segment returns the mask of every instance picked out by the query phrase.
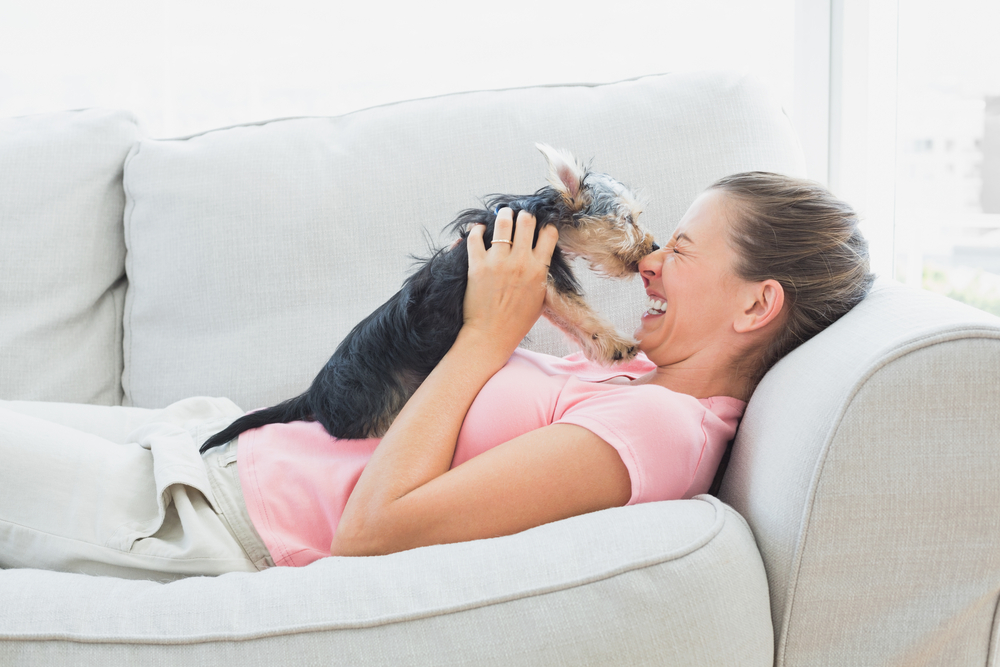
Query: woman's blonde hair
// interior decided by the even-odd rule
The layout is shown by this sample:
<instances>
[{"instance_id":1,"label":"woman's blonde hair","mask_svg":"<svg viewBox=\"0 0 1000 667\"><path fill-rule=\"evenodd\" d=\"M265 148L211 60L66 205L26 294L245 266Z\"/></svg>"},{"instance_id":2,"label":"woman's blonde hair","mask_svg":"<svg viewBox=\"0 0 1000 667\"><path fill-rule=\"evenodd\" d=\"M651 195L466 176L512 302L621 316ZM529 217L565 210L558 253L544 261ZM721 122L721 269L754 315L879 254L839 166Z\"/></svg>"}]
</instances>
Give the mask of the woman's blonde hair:
<instances>
[{"instance_id":1,"label":"woman's blonde hair","mask_svg":"<svg viewBox=\"0 0 1000 667\"><path fill-rule=\"evenodd\" d=\"M723 191L733 216L730 238L738 256L734 271L744 280L756 282L774 278L782 287L785 295L785 325L743 370L752 389L778 360L834 322L866 297L874 278L869 266L868 243L859 231L859 218L853 209L818 183L767 172L747 172L724 177L708 189Z\"/></svg>"}]
</instances>

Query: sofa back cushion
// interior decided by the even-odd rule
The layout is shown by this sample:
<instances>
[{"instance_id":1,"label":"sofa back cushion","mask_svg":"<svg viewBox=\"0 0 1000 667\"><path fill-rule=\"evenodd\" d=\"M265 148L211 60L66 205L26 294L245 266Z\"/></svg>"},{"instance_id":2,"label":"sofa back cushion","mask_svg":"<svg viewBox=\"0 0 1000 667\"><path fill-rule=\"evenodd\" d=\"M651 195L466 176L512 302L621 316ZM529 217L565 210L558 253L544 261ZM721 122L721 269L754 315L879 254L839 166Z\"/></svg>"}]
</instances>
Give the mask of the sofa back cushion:
<instances>
[{"instance_id":1,"label":"sofa back cushion","mask_svg":"<svg viewBox=\"0 0 1000 667\"><path fill-rule=\"evenodd\" d=\"M122 317L125 291L124 266L122 163L138 134L135 119L130 113L99 110L85 110L0 119L0 276L0 398L114 404L122 401Z\"/></svg>"},{"instance_id":2,"label":"sofa back cushion","mask_svg":"<svg viewBox=\"0 0 1000 667\"><path fill-rule=\"evenodd\" d=\"M125 403L153 408L193 394L226 395L246 409L269 405L302 392L350 328L392 294L413 268L412 254L426 254L430 245L450 242L439 233L463 208L478 206L482 196L497 192L529 194L545 184L545 162L532 146L540 141L565 149L638 190L647 203L641 221L664 240L696 195L720 176L753 168L803 175L800 150L785 115L757 81L734 73L653 76L615 84L558 86L460 94L383 106L332 118L297 118L226 128L176 140L143 140L134 147L125 164L127 270L129 281L124 323ZM597 279L581 268L584 286L592 303L626 333L633 331L646 298L640 283ZM570 351L561 334L544 322L530 334L532 348L562 354Z\"/></svg>"}]
</instances>

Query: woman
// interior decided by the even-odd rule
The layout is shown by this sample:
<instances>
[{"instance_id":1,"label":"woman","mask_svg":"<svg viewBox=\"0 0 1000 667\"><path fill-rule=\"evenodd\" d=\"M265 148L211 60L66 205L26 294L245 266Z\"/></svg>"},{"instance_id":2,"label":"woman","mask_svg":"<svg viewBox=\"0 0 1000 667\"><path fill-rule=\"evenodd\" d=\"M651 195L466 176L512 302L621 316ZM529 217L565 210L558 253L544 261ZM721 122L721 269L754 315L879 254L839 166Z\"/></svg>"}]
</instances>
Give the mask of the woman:
<instances>
[{"instance_id":1,"label":"woman","mask_svg":"<svg viewBox=\"0 0 1000 667\"><path fill-rule=\"evenodd\" d=\"M852 210L815 184L756 171L720 179L692 204L667 245L640 261L639 272L650 302L634 335L645 356L610 373L590 366L577 356L561 360L516 348L541 313L547 265L557 239L554 227L541 229L535 249L529 245L536 221L527 213L500 212L494 239L515 239L484 249L481 226L468 235L470 262L464 325L453 347L410 399L383 439L333 442L317 423L270 424L197 458L197 445L233 417L231 404L193 399L156 412L125 438L127 446L93 442L72 464L115 479L95 495L93 482L65 491L66 481L48 481L41 488L28 471L67 457L54 443L80 432L20 421L8 411L0 422L0 455L16 472L0 482L0 566L42 567L129 576L209 574L279 565L304 565L320 557L383 554L425 545L505 535L562 518L629 503L687 497L706 492L753 388L772 364L861 301L871 284L866 245ZM83 509L70 526L36 510L42 505L64 508L75 503ZM140 477L157 493L121 490ZM94 528L92 514L114 518ZM100 466L89 461L100 449ZM89 525L81 536L80 517ZM61 490L63 504L51 501Z\"/></svg>"}]
</instances>

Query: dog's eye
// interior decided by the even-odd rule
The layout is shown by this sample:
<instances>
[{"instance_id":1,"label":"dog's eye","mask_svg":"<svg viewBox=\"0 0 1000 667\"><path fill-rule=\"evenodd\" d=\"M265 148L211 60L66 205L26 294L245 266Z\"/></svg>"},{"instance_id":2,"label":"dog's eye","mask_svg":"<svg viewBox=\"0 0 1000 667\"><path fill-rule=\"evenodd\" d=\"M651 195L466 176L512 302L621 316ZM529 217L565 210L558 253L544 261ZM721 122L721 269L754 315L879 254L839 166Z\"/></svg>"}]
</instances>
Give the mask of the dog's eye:
<instances>
[{"instance_id":1,"label":"dog's eye","mask_svg":"<svg viewBox=\"0 0 1000 667\"><path fill-rule=\"evenodd\" d=\"M633 218L631 214L627 214L625 219L626 223L630 225L634 224Z\"/></svg>"}]
</instances>

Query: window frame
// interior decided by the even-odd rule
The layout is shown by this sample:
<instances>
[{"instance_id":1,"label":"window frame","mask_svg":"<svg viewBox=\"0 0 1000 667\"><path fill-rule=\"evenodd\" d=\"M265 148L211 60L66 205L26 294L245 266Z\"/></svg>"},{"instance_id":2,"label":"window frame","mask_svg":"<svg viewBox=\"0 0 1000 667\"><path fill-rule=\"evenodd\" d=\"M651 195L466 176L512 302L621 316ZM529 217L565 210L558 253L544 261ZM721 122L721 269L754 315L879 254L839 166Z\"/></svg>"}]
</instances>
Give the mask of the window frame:
<instances>
[{"instance_id":1,"label":"window frame","mask_svg":"<svg viewBox=\"0 0 1000 667\"><path fill-rule=\"evenodd\" d=\"M869 242L873 271L882 276L893 277L895 260L894 243L896 177L898 0L796 0L794 106L790 115L801 142L809 176L829 187L833 193L849 202L863 216L862 228Z\"/></svg>"}]
</instances>

